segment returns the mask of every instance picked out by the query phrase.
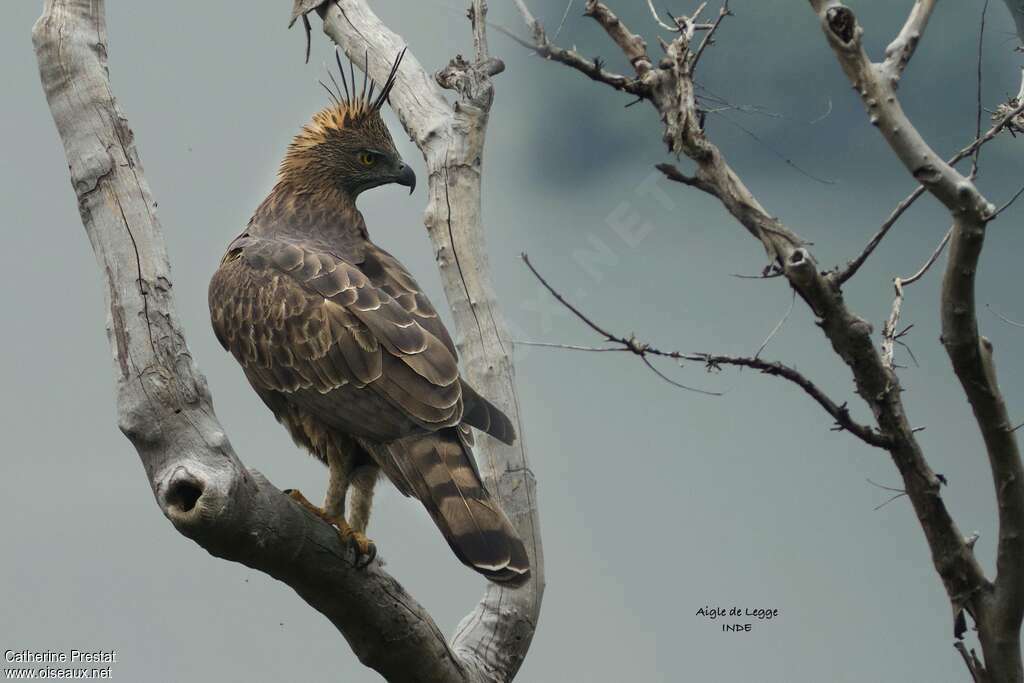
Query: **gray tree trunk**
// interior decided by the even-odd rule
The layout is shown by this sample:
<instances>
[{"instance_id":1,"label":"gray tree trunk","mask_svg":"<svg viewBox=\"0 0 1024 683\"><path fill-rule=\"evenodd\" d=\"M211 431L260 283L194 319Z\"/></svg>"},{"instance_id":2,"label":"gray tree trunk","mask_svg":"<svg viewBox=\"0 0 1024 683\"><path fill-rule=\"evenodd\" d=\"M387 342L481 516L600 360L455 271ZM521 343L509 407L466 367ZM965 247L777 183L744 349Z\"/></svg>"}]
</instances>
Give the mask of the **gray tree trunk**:
<instances>
[{"instance_id":1,"label":"gray tree trunk","mask_svg":"<svg viewBox=\"0 0 1024 683\"><path fill-rule=\"evenodd\" d=\"M113 358L120 426L139 453L158 505L177 530L216 556L262 571L285 583L334 624L362 662L392 681L509 681L515 676L532 639L543 594L543 564L534 485L522 439L512 448L482 437L481 470L525 540L534 567L529 582L518 590L489 585L483 599L449 643L425 610L389 575L376 565L361 571L333 528L311 516L238 458L213 411L206 380L192 361L174 306L172 280L154 200L144 176L131 129L113 97L107 73L107 40L103 0L48 0L32 32L43 88L65 149L82 219L106 283L107 327ZM482 2L476 1L474 33L481 57L476 64L454 63L438 78L458 90L458 103L451 107L412 55L405 58L392 99L405 126L421 146L430 169L430 198L426 218L453 311L470 380L509 414L523 435L506 337L489 279L480 214L480 160L491 93L489 76L499 69L486 56ZM350 19L374 38L365 46L390 64L404 43L384 28L361 1L341 4ZM364 45L346 44L346 32L334 26L332 35L361 56ZM339 23L341 7L331 5L327 26Z\"/></svg>"}]
</instances>

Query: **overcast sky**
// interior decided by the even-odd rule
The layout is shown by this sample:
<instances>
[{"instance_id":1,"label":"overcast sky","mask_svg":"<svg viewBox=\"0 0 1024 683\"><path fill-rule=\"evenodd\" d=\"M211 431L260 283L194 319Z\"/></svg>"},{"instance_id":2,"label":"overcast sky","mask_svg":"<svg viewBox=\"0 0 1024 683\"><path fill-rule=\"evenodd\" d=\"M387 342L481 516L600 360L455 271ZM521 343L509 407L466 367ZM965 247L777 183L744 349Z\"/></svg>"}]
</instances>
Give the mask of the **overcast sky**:
<instances>
[{"instance_id":1,"label":"overcast sky","mask_svg":"<svg viewBox=\"0 0 1024 683\"><path fill-rule=\"evenodd\" d=\"M530 682L964 681L967 673L952 646L951 610L906 498L875 510L890 494L866 482L900 486L889 457L842 432L798 389L752 372L706 375L700 367L662 368L679 381L725 394L713 399L663 383L633 357L521 348L516 363L526 436L537 478L548 584L539 628L519 680ZM0 168L2 354L0 508L2 523L0 649L116 649L115 679L127 681L377 681L327 622L285 586L242 566L217 560L174 531L155 505L137 456L117 429L100 279L79 219L63 153L39 85L29 34L42 2L5 2L0 48L4 87ZM653 164L668 161L655 112L558 65L545 63L493 31L490 45L509 67L498 79L485 160L484 212L498 295L517 336L542 341L593 345L595 337L550 301L518 260L521 251L588 314L611 329L678 350L752 354L788 309L792 294L783 280L738 279L765 266L763 249L710 198L659 179ZM181 2L109 2L109 48L112 85L132 126L166 234L179 309L193 354L210 381L217 411L242 459L278 485L322 496L327 470L293 445L210 332L205 287L225 247L269 189L290 136L327 100L317 80L332 52L314 16L314 57L304 66L301 30L285 31L290 3ZM853 257L914 183L871 127L804 1L735 0L734 13L701 63L701 90L736 107L708 117L708 131L765 206L805 238L824 267ZM950 481L943 494L963 531L979 530L978 557L992 568L995 508L981 440L939 341L938 268L908 290L903 316L916 362L899 349L908 412L934 469ZM941 2L899 90L906 110L930 144L946 156L973 138L977 33L982 1ZM480 597L483 580L456 561L422 508L384 485L369 529L391 571L449 633ZM1010 412L1024 418L1024 331L1001 322L992 311L1024 321L1019 272L1024 205L1017 205L990 227L978 288L982 331L993 340ZM915 206L845 292L850 306L880 329L891 303L891 278L916 271L949 226L946 213L927 196ZM421 219L426 193L385 186L360 199L372 237L406 263L442 309L445 302ZM430 69L471 48L462 8L453 0L377 1L372 5ZM849 375L800 302L762 356L793 363L866 421ZM1021 58L1005 4L991 3L983 63L983 102L991 109L1018 87ZM984 149L980 185L992 202L1003 203L1021 185L1021 141L1006 137ZM624 71L628 65L575 3L557 39ZM879 56L911 2L855 1L872 55ZM779 609L778 618L735 635L696 614L704 605ZM611 5L655 46L656 27L641 0L614 0ZM523 34L511 3L492 0L492 20ZM534 9L553 31L566 7L561 2L534 0ZM423 178L423 160L388 114L399 148ZM624 240L616 225L641 225L641 239Z\"/></svg>"}]
</instances>

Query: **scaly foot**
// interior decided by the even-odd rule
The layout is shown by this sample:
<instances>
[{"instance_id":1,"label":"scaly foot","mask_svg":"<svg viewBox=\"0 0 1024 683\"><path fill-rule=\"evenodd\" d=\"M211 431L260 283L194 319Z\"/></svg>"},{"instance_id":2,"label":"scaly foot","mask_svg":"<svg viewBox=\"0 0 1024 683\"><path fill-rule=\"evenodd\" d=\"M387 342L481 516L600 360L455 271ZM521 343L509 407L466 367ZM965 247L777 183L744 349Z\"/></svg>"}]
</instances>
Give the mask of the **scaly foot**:
<instances>
[{"instance_id":1,"label":"scaly foot","mask_svg":"<svg viewBox=\"0 0 1024 683\"><path fill-rule=\"evenodd\" d=\"M377 552L375 544L362 533L354 530L342 516L332 517L321 508L311 503L299 490L289 489L283 492L323 521L336 527L343 543L352 548L356 556L355 566L358 570L365 568L375 559Z\"/></svg>"}]
</instances>

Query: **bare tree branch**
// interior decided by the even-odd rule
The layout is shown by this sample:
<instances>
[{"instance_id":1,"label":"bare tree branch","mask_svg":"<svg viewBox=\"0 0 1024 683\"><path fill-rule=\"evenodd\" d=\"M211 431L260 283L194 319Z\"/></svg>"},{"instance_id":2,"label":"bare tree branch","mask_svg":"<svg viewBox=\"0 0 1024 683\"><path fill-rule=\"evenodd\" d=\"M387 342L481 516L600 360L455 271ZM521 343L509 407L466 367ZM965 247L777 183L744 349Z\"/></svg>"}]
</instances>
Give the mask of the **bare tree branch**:
<instances>
[{"instance_id":1,"label":"bare tree branch","mask_svg":"<svg viewBox=\"0 0 1024 683\"><path fill-rule=\"evenodd\" d=\"M955 648L962 657L974 683L990 683L990 680L985 670L984 666L973 649L969 650L961 640L954 644Z\"/></svg>"},{"instance_id":2,"label":"bare tree branch","mask_svg":"<svg viewBox=\"0 0 1024 683\"><path fill-rule=\"evenodd\" d=\"M990 220L995 220L1000 215L1014 204L1024 193L1024 186L1022 186L1013 196L997 209L993 213Z\"/></svg>"},{"instance_id":3,"label":"bare tree branch","mask_svg":"<svg viewBox=\"0 0 1024 683\"><path fill-rule=\"evenodd\" d=\"M652 62L646 51L646 43L638 34L634 34L617 16L607 5L596 0L586 0L584 14L594 19L605 31L625 55L641 79L652 67Z\"/></svg>"},{"instance_id":4,"label":"bare tree branch","mask_svg":"<svg viewBox=\"0 0 1024 683\"><path fill-rule=\"evenodd\" d=\"M707 47L709 47L714 41L714 37L725 18L732 15L729 6L729 0L724 0L720 8L718 15L701 42L693 57L693 68L695 69Z\"/></svg>"},{"instance_id":5,"label":"bare tree branch","mask_svg":"<svg viewBox=\"0 0 1024 683\"><path fill-rule=\"evenodd\" d=\"M215 416L204 377L194 365L174 308L168 262L155 207L128 124L113 98L107 78L107 42L103 0L49 0L33 32L43 86L66 151L83 222L105 276L109 336L113 353L121 428L139 452L159 507L177 529L216 556L242 563L287 583L346 636L361 659L391 680L414 680L409 672L418 670L436 679L462 675L462 666L437 644L445 642L428 615L392 578L375 566L363 572L353 570L353 559L330 527L313 519L256 472L243 467Z\"/></svg>"},{"instance_id":6,"label":"bare tree branch","mask_svg":"<svg viewBox=\"0 0 1024 683\"><path fill-rule=\"evenodd\" d=\"M795 306L796 293L794 289L792 294L789 306L783 316L765 339L754 354L754 358L758 358L772 340L782 328L792 313Z\"/></svg>"},{"instance_id":7,"label":"bare tree branch","mask_svg":"<svg viewBox=\"0 0 1024 683\"><path fill-rule=\"evenodd\" d=\"M659 18L658 13L653 3L653 0L647 0L648 8L653 18L657 24L659 26L663 29L672 32L680 32L678 26L670 26L666 24Z\"/></svg>"},{"instance_id":8,"label":"bare tree branch","mask_svg":"<svg viewBox=\"0 0 1024 683\"><path fill-rule=\"evenodd\" d=\"M836 281L841 284L849 280L860 268L903 214L927 191L925 185L919 185L913 192L899 203L858 257L848 263L846 267L835 276ZM951 166L971 156L1000 133L1012 125L1014 120L1024 112L1024 99L998 118L995 123L984 135L977 136L974 141L951 157L946 163ZM992 218L1012 203L1013 200L999 210L993 213ZM974 178L974 170L969 178Z\"/></svg>"},{"instance_id":9,"label":"bare tree branch","mask_svg":"<svg viewBox=\"0 0 1024 683\"><path fill-rule=\"evenodd\" d=\"M865 480L870 484L880 489L893 493L893 495L891 496L882 503L874 507L872 511L877 511L898 499L906 496L908 494L903 490L881 485L873 481L870 478Z\"/></svg>"},{"instance_id":10,"label":"bare tree branch","mask_svg":"<svg viewBox=\"0 0 1024 683\"><path fill-rule=\"evenodd\" d=\"M895 39L887 48L885 52L885 61L881 66L890 80L894 83L898 80L912 57L921 38L936 4L936 0L916 0L905 24Z\"/></svg>"},{"instance_id":11,"label":"bare tree branch","mask_svg":"<svg viewBox=\"0 0 1024 683\"><path fill-rule=\"evenodd\" d=\"M448 302L453 313L462 361L469 381L508 415L521 438L511 448L481 434L478 456L487 486L499 499L525 544L531 560L530 580L518 589L490 583L478 607L460 623L450 648L473 675L488 681L508 681L515 676L530 646L539 615L544 587L544 572L535 484L527 455L510 348L504 345L509 336L492 287L480 203L481 159L493 89L489 78L504 67L488 53L484 34L487 10L485 0L473 0L471 13L476 61L471 64L457 57L432 79L413 56L407 52L389 101L410 136L422 152L430 179L424 221L434 248ZM325 33L352 58L369 49L371 76L382 82L395 55L405 47L405 41L383 24L363 0L340 0L321 7ZM448 104L441 88L456 92L455 105Z\"/></svg>"},{"instance_id":12,"label":"bare tree branch","mask_svg":"<svg viewBox=\"0 0 1024 683\"><path fill-rule=\"evenodd\" d=\"M524 340L511 340L514 344L519 345L543 348L550 348L589 352L614 352L618 353L630 351L626 348L606 347L594 347L578 345L561 344L545 342L539 342Z\"/></svg>"},{"instance_id":13,"label":"bare tree branch","mask_svg":"<svg viewBox=\"0 0 1024 683\"><path fill-rule=\"evenodd\" d=\"M899 380L873 343L871 325L848 309L834 273L822 273L805 243L781 221L767 212L743 183L716 146L706 136L694 93L693 56L688 35L683 31L663 47L666 56L642 75L642 83L649 89L647 98L658 112L664 125L663 139L672 153L687 156L697 168L691 177L669 163L658 166L666 176L717 197L726 209L762 244L768 255L819 319L818 323L835 351L850 369L859 395L870 408L878 424L878 431L889 440L887 448L902 476L908 496L931 549L934 566L941 577L959 623L964 608L974 612L991 586L942 499L940 478L930 468L905 413ZM911 35L922 28L932 3L919 3L922 11L902 33L905 45L894 52L896 64L904 65L912 53ZM934 183L932 169L941 169L942 160L928 157L915 177L930 190ZM846 15L832 3L821 0L814 7L835 12L847 40L852 40L856 22L842 22ZM943 193L943 200L958 206L956 197ZM920 137L912 128L905 135ZM898 137L902 132L886 132ZM965 152L970 153L980 141Z\"/></svg>"},{"instance_id":14,"label":"bare tree branch","mask_svg":"<svg viewBox=\"0 0 1024 683\"><path fill-rule=\"evenodd\" d=\"M925 188L919 185L913 192L900 202L859 255L848 263L845 269L837 273L835 280L841 285L853 277L867 260L888 233L903 215L925 192Z\"/></svg>"},{"instance_id":15,"label":"bare tree branch","mask_svg":"<svg viewBox=\"0 0 1024 683\"><path fill-rule=\"evenodd\" d=\"M920 279L927 272L940 256L948 243L954 229L951 227L940 241L929 258L922 266L919 270L909 277L901 280L904 285L908 285L913 283Z\"/></svg>"},{"instance_id":16,"label":"bare tree branch","mask_svg":"<svg viewBox=\"0 0 1024 683\"><path fill-rule=\"evenodd\" d=\"M565 25L568 16L574 2L574 0L568 0L565 10L553 37L554 40L558 40L557 39Z\"/></svg>"},{"instance_id":17,"label":"bare tree branch","mask_svg":"<svg viewBox=\"0 0 1024 683\"><path fill-rule=\"evenodd\" d=\"M542 276L531 263L527 255L523 253L522 258L530 271L550 294L581 321L602 337L605 342L619 345L619 349L585 347L553 344L537 344L533 345L580 351L602 351L619 350L631 352L639 357L653 370L666 380L687 389L694 389L676 383L659 372L651 365L648 356L656 356L682 361L700 362L711 371L726 365L755 369L765 374L786 379L801 388L834 418L839 427L846 429L869 445L882 448L892 448L891 440L878 432L853 420L849 413L846 403L838 404L826 395L820 388L794 368L778 362L763 360L757 357L741 357L718 354L671 351L664 351L633 338L614 334L594 321L571 303Z\"/></svg>"},{"instance_id":18,"label":"bare tree branch","mask_svg":"<svg viewBox=\"0 0 1024 683\"><path fill-rule=\"evenodd\" d=\"M987 308L998 318L1004 322L1016 327L1020 328L1024 328L1024 323L1018 322L1011 319L1003 315L991 307L990 305L986 304L986 308Z\"/></svg>"},{"instance_id":19,"label":"bare tree branch","mask_svg":"<svg viewBox=\"0 0 1024 683\"><path fill-rule=\"evenodd\" d=\"M929 270L939 257L947 244L953 232L953 228L950 228L927 260L916 273L906 278L897 277L893 280L895 296L889 317L883 327L881 352L883 360L890 369L895 369L894 359L895 345L901 343L900 340L909 330L912 325L897 333L902 307L904 294L904 287L916 282Z\"/></svg>"},{"instance_id":20,"label":"bare tree branch","mask_svg":"<svg viewBox=\"0 0 1024 683\"><path fill-rule=\"evenodd\" d=\"M638 81L606 70L600 60L591 60L581 56L574 50L560 48L549 41L542 25L532 14L523 0L515 0L516 5L532 35L533 43L524 43L508 31L502 32L535 52L543 58L561 63L582 73L592 79L606 84L616 89L641 97L647 92Z\"/></svg>"},{"instance_id":21,"label":"bare tree branch","mask_svg":"<svg viewBox=\"0 0 1024 683\"><path fill-rule=\"evenodd\" d=\"M486 596L450 646L427 612L376 564L362 571L353 567L354 558L331 527L317 520L237 458L213 411L206 381L193 362L175 312L169 266L154 201L144 177L132 133L112 94L107 75L107 40L103 0L49 0L32 33L44 89L66 152L84 226L105 276L109 336L113 353L121 429L137 448L160 508L178 530L217 557L239 562L285 582L337 627L362 662L391 681L509 681L519 668L534 631L544 585L533 482L523 448L499 450L485 437L484 475L525 539L533 564L532 583L518 592L489 584ZM502 327L491 292L479 225L479 165L467 178L437 162L446 154L460 162L459 153L479 153L490 92L487 75L494 72L493 59L471 67L452 66L445 79L463 95L463 107L455 113L409 54L392 97L418 137L442 140L427 159L433 170L450 172L441 183L431 176L431 205L448 236L441 265L448 281L453 277L453 259L462 259L466 300L456 307L468 373L519 424L510 360L498 340ZM393 62L398 40L386 45L373 44L381 65ZM368 36L374 35L370 16L352 11L355 3L346 3ZM437 211L437 196L448 196L450 210ZM471 335L465 330L467 315L480 318ZM476 1L473 8L482 22L483 2ZM423 96L414 113L410 98ZM486 55L486 43L478 39L481 54Z\"/></svg>"},{"instance_id":22,"label":"bare tree branch","mask_svg":"<svg viewBox=\"0 0 1024 683\"><path fill-rule=\"evenodd\" d=\"M982 100L983 82L983 54L986 19L989 0L985 0L981 14L976 62L976 114L975 137L980 137L983 106ZM972 156L972 165L970 177L975 179L979 170L980 147L977 147Z\"/></svg>"},{"instance_id":23,"label":"bare tree branch","mask_svg":"<svg viewBox=\"0 0 1024 683\"><path fill-rule=\"evenodd\" d=\"M975 298L975 277L985 232L985 221L956 220L950 242L948 263L942 286L942 340L973 411L985 443L993 476L999 515L999 536L996 567L995 594L988 614L983 615L985 623L978 627L987 668L1015 673L1013 680L1024 680L1020 651L1020 626L1024 607L1024 470L1014 428L998 384L991 342L979 334ZM1007 633L1013 636L1014 644L1007 642Z\"/></svg>"},{"instance_id":24,"label":"bare tree branch","mask_svg":"<svg viewBox=\"0 0 1024 683\"><path fill-rule=\"evenodd\" d=\"M997 383L990 342L978 333L975 297L975 277L987 225L996 208L981 194L970 178L961 175L930 148L904 114L894 91L894 79L870 61L861 43L863 31L851 9L834 0L810 0L825 33L844 71L859 91L871 119L902 163L949 211L954 220L949 257L941 294L942 340L971 407L985 443L995 487L999 514L999 538L997 550L997 574L993 588L973 597L950 592L956 610L957 597L970 605L978 630L987 670L999 680L1024 681L1020 644L1020 630L1024 609L1024 466L1009 416ZM915 12L928 10L920 2L915 5ZM927 16L919 16L916 21L922 28ZM894 59L889 54L886 65Z\"/></svg>"},{"instance_id":25,"label":"bare tree branch","mask_svg":"<svg viewBox=\"0 0 1024 683\"><path fill-rule=\"evenodd\" d=\"M1005 127L1014 135L1024 132L1024 114L1021 114L1021 105L1024 104L1024 66L1021 71L1022 76L1020 88L1016 96L1009 98L1008 101L1000 104L991 115L992 120L999 120L1006 116L1013 111L1017 110L1017 114Z\"/></svg>"}]
</instances>

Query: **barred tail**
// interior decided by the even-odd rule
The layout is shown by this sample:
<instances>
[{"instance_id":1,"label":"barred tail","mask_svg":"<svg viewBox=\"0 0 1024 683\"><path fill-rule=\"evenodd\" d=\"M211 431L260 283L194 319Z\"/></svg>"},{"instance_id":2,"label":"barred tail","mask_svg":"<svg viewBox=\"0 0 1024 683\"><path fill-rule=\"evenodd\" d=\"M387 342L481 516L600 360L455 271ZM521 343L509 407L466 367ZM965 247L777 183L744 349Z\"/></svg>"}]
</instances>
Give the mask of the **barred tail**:
<instances>
[{"instance_id":1,"label":"barred tail","mask_svg":"<svg viewBox=\"0 0 1024 683\"><path fill-rule=\"evenodd\" d=\"M529 560L523 544L505 514L483 485L469 447L460 439L456 428L448 428L430 435L409 437L389 443L386 447L391 457L394 468L400 471L412 494L422 502L458 558L465 564L493 581L501 583L521 583L529 576Z\"/></svg>"}]
</instances>

